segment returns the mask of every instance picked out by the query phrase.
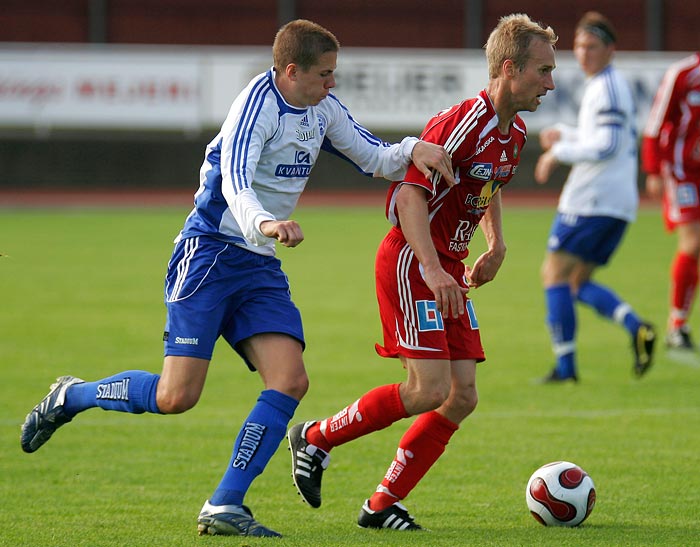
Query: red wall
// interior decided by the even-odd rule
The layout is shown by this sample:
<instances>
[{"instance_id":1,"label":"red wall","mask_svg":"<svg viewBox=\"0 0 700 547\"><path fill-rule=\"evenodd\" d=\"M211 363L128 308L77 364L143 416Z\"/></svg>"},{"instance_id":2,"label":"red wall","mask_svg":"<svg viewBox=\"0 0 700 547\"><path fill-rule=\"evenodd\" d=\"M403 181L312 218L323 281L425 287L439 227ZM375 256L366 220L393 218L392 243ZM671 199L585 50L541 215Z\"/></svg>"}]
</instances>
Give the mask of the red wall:
<instances>
[{"instance_id":1,"label":"red wall","mask_svg":"<svg viewBox=\"0 0 700 547\"><path fill-rule=\"evenodd\" d=\"M270 45L279 26L278 0L60 0L3 0L0 12L0 42L89 42L91 6L106 5L104 24L107 42L138 44L263 45ZM646 0L589 0L585 3L545 2L538 0L522 0L515 5L511 0L483 0L481 36L469 37L465 35L468 0L456 0L346 0L339 2L324 0L295 0L288 3L294 5L295 16L311 19L327 27L335 33L343 46L386 47L459 48L468 43L483 44L500 16L518 10L553 27L560 37L559 49L571 49L575 23L585 10L597 9L607 15L617 27L619 38L618 48L622 50L646 50ZM700 4L695 0L665 0L664 4L664 49L671 51L700 50Z\"/></svg>"}]
</instances>

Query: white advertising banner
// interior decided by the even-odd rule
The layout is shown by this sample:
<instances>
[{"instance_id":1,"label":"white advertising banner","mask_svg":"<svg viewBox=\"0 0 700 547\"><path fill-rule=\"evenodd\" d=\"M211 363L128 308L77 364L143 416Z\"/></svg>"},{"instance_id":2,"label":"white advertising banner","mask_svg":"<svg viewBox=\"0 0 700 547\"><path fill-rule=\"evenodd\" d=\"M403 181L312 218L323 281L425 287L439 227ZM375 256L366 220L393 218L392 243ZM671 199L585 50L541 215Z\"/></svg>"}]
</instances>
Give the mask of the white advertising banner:
<instances>
[{"instance_id":1,"label":"white advertising banner","mask_svg":"<svg viewBox=\"0 0 700 547\"><path fill-rule=\"evenodd\" d=\"M184 54L147 53L136 51L79 51L60 48L54 49L28 49L0 50L0 127L27 127L42 131L58 128L125 129L198 129L201 123L200 106L200 58Z\"/></svg>"},{"instance_id":2,"label":"white advertising banner","mask_svg":"<svg viewBox=\"0 0 700 547\"><path fill-rule=\"evenodd\" d=\"M0 130L28 129L46 133L53 129L201 131L219 127L236 95L253 76L269 68L272 62L270 48L93 46L11 46L0 46ZM338 61L336 94L360 123L375 131L403 131L416 134L435 113L475 94L487 84L488 76L484 53L479 50L426 50L342 48ZM559 120L574 123L584 79L571 52L559 51L554 76L556 90L547 95L536 113L522 113L532 133ZM640 130L648 113L652 99L664 72L671 62L684 57L684 53L640 53L618 52L614 64L627 76L637 99Z\"/></svg>"}]
</instances>

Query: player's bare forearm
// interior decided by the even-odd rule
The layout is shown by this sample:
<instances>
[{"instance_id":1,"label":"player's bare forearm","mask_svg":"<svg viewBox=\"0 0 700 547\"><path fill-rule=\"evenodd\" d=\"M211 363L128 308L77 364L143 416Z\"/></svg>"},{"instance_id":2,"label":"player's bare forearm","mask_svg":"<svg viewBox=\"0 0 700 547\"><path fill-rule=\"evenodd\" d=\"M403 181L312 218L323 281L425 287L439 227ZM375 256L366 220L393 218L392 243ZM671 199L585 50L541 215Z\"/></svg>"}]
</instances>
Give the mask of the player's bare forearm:
<instances>
[{"instance_id":1,"label":"player's bare forearm","mask_svg":"<svg viewBox=\"0 0 700 547\"><path fill-rule=\"evenodd\" d=\"M663 180L661 176L656 174L649 174L646 178L646 191L649 196L653 198L658 199L662 197L663 193Z\"/></svg>"},{"instance_id":2,"label":"player's bare forearm","mask_svg":"<svg viewBox=\"0 0 700 547\"><path fill-rule=\"evenodd\" d=\"M551 151L547 151L539 157L535 167L534 176L535 179L538 184L546 184L559 163L555 156Z\"/></svg>"},{"instance_id":3,"label":"player's bare forearm","mask_svg":"<svg viewBox=\"0 0 700 547\"><path fill-rule=\"evenodd\" d=\"M425 282L433 293L438 311L446 318L451 313L454 318L465 313L464 296L468 290L460 286L455 279L442 268L431 236L426 193L423 188L405 183L398 191L396 203L403 234L423 268Z\"/></svg>"},{"instance_id":4,"label":"player's bare forearm","mask_svg":"<svg viewBox=\"0 0 700 547\"><path fill-rule=\"evenodd\" d=\"M505 258L506 252L506 244L503 236L502 221L502 204L501 195L499 191L493 198L489 207L480 222L480 226L488 246L488 250L478 257L470 271L468 269L468 277L470 281L470 285L476 288L494 279Z\"/></svg>"}]
</instances>

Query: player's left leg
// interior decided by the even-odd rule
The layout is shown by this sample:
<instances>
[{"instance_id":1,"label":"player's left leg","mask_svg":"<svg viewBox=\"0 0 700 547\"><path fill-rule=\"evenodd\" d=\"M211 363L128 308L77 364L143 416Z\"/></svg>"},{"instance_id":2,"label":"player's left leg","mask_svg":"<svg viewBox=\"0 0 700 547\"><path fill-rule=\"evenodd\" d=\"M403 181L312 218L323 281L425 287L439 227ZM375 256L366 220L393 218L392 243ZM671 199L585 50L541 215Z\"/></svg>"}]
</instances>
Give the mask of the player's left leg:
<instances>
[{"instance_id":1,"label":"player's left leg","mask_svg":"<svg viewBox=\"0 0 700 547\"><path fill-rule=\"evenodd\" d=\"M593 217L584 228L591 242L589 247L580 246L581 260L572 270L570 276L570 285L578 301L590 306L600 315L623 326L629 333L634 356L633 371L637 376L642 376L648 371L652 364L653 351L656 339L654 327L648 322L641 319L629 303L625 301L609 288L591 280L594 271L600 266L607 264L622 241L628 223L622 220L608 217Z\"/></svg>"},{"instance_id":2,"label":"player's left leg","mask_svg":"<svg viewBox=\"0 0 700 547\"><path fill-rule=\"evenodd\" d=\"M696 350L690 334L689 320L697 292L698 282L698 266L700 254L700 221L692 220L677 225L678 241L676 252L670 268L670 309L667 330L666 345L671 349Z\"/></svg>"},{"instance_id":3,"label":"player's left leg","mask_svg":"<svg viewBox=\"0 0 700 547\"><path fill-rule=\"evenodd\" d=\"M334 415L322 420L297 424L290 429L288 436L292 460L292 476L298 492L304 501L316 509L321 505L321 484L323 472L328 465L332 448L385 428L397 421L439 407L450 393L449 360L412 360L401 357L408 373L406 381L399 384L388 384L372 389ZM409 361L415 362L412 366L407 365Z\"/></svg>"},{"instance_id":4,"label":"player's left leg","mask_svg":"<svg viewBox=\"0 0 700 547\"><path fill-rule=\"evenodd\" d=\"M631 336L634 359L633 370L638 377L644 375L652 364L653 351L656 339L656 334L653 326L640 318L630 304L623 300L611 289L592 280L588 280L581 284L577 293L577 300L593 308L598 314L623 326Z\"/></svg>"},{"instance_id":5,"label":"player's left leg","mask_svg":"<svg viewBox=\"0 0 700 547\"><path fill-rule=\"evenodd\" d=\"M254 520L251 512L243 503L246 494L254 479L261 474L284 438L287 427L301 399L308 389L308 380L302 357L302 345L297 339L283 334L268 333L256 335L241 342L238 349L260 374L265 388L261 393L238 434L229 464L211 499L206 502L198 519L200 534L245 535L275 537L281 535Z\"/></svg>"},{"instance_id":6,"label":"player's left leg","mask_svg":"<svg viewBox=\"0 0 700 547\"><path fill-rule=\"evenodd\" d=\"M419 415L400 440L396 454L383 480L370 499L365 502L358 519L358 524L363 527L379 528L386 527L405 530L412 530L420 528L400 502L405 499L444 452L449 441L463 420L472 413L476 407L478 399L476 388L476 360L451 361L451 387L448 397L439 408ZM406 366L412 366L409 359Z\"/></svg>"}]
</instances>

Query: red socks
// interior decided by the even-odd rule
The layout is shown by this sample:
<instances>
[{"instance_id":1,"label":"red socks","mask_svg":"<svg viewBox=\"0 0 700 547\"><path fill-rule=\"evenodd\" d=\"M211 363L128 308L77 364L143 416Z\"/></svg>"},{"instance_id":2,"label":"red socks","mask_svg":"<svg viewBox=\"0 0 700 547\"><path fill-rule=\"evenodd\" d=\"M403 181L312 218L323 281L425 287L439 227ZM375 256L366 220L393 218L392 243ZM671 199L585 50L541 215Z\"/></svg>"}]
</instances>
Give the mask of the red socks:
<instances>
[{"instance_id":1,"label":"red socks","mask_svg":"<svg viewBox=\"0 0 700 547\"><path fill-rule=\"evenodd\" d=\"M698 262L696 258L688 254L677 253L671 266L671 315L669 327L673 329L679 328L685 324L695 297L698 283Z\"/></svg>"},{"instance_id":2,"label":"red socks","mask_svg":"<svg viewBox=\"0 0 700 547\"><path fill-rule=\"evenodd\" d=\"M443 453L450 439L459 426L435 411L431 411L420 415L402 437L396 455L381 484L370 499L369 506L376 511L380 511L405 498ZM327 452L335 447L367 434L384 428L401 419L409 417L399 396L399 384L390 384L373 389L334 416L316 423L307 430L306 440L312 444Z\"/></svg>"},{"instance_id":3,"label":"red socks","mask_svg":"<svg viewBox=\"0 0 700 547\"><path fill-rule=\"evenodd\" d=\"M307 430L306 440L327 452L332 448L367 434L387 427L398 420L408 417L399 393L399 384L392 384L378 387L365 394L361 398L332 417L315 424Z\"/></svg>"},{"instance_id":4,"label":"red socks","mask_svg":"<svg viewBox=\"0 0 700 547\"><path fill-rule=\"evenodd\" d=\"M432 411L420 415L400 440L396 455L381 484L369 502L370 508L376 511L381 511L399 500L406 498L410 492L417 484L443 453L451 437L459 426L436 412Z\"/></svg>"}]
</instances>

